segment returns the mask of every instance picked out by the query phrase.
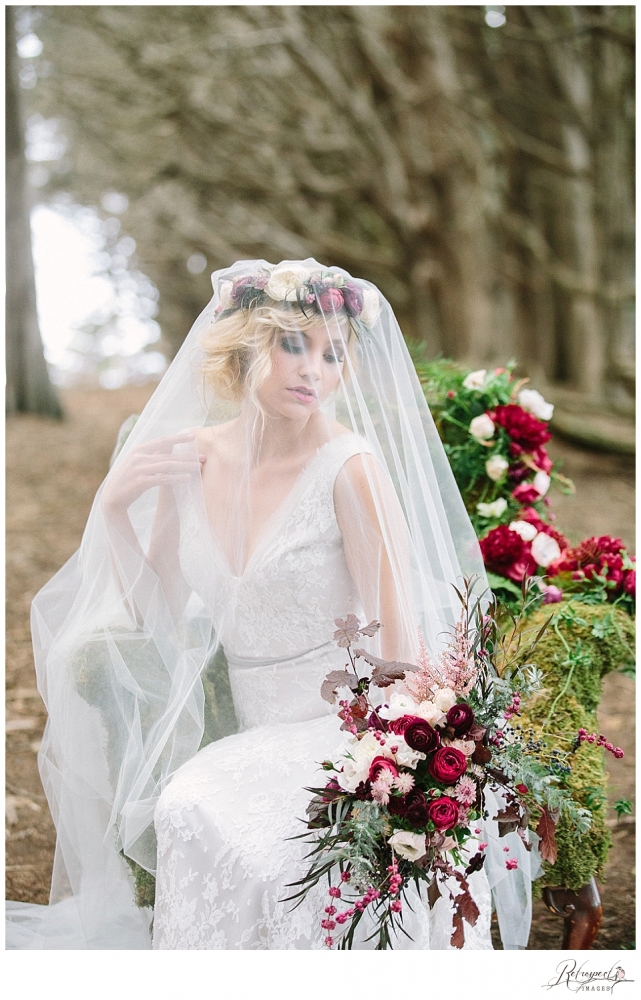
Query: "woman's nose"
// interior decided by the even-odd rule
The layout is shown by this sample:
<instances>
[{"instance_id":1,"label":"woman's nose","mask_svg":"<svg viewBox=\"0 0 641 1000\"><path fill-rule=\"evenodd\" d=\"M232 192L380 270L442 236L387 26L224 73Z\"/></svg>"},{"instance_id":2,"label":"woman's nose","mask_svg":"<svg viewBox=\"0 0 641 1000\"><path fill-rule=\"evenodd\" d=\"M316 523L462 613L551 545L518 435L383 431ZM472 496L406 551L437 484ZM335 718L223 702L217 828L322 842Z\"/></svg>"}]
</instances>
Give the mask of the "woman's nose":
<instances>
[{"instance_id":1,"label":"woman's nose","mask_svg":"<svg viewBox=\"0 0 641 1000\"><path fill-rule=\"evenodd\" d=\"M303 357L301 361L300 374L307 377L313 381L319 381L321 377L321 361L320 354L309 350Z\"/></svg>"}]
</instances>

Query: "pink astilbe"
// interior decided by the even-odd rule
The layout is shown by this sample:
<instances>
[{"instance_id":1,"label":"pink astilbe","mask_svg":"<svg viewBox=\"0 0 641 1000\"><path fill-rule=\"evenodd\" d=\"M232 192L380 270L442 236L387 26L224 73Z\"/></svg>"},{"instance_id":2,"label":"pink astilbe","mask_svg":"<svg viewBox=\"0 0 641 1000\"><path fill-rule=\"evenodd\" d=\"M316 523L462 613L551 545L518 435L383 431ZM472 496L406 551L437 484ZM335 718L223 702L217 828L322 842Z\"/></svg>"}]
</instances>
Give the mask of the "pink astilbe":
<instances>
[{"instance_id":1,"label":"pink astilbe","mask_svg":"<svg viewBox=\"0 0 641 1000\"><path fill-rule=\"evenodd\" d=\"M460 694L467 694L473 686L477 673L472 650L472 643L468 634L466 611L463 609L446 649L441 652L436 663L431 658L426 648L422 633L419 628L419 656L417 662L419 670L406 675L404 683L408 691L417 701L430 700L438 689L449 688Z\"/></svg>"},{"instance_id":2,"label":"pink astilbe","mask_svg":"<svg viewBox=\"0 0 641 1000\"><path fill-rule=\"evenodd\" d=\"M387 805L390 798L390 792L395 780L395 775L389 770L385 768L380 770L378 776L371 785L371 791L373 800L382 805Z\"/></svg>"}]
</instances>

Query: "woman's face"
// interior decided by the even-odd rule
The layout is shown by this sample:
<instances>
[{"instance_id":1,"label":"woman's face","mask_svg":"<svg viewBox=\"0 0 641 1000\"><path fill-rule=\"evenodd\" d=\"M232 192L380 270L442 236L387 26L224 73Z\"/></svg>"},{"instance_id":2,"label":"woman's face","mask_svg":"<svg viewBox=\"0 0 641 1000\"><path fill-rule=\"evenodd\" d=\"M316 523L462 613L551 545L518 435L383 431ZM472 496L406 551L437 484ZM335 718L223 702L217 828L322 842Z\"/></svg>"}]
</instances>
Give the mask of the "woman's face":
<instances>
[{"instance_id":1,"label":"woman's face","mask_svg":"<svg viewBox=\"0 0 641 1000\"><path fill-rule=\"evenodd\" d=\"M344 366L346 334L335 324L326 325L321 323L304 331L280 332L271 353L272 371L256 392L260 402L268 414L283 416L292 419L304 418L319 408L337 386Z\"/></svg>"}]
</instances>

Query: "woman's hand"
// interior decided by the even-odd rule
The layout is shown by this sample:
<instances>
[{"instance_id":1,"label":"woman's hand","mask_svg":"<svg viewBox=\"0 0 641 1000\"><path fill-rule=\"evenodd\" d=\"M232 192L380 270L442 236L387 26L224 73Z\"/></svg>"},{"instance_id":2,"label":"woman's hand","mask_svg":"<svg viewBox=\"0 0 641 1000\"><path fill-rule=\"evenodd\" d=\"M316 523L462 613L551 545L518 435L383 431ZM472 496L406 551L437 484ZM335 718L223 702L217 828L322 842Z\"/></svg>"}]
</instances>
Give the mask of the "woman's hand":
<instances>
[{"instance_id":1,"label":"woman's hand","mask_svg":"<svg viewBox=\"0 0 641 1000\"><path fill-rule=\"evenodd\" d=\"M184 432L155 439L132 449L115 467L109 476L102 494L102 506L106 513L115 516L125 514L129 507L147 490L160 486L170 486L176 483L188 481L194 474L199 473L205 458L202 454L197 457L173 454L174 446L195 441L197 436L191 431Z\"/></svg>"}]
</instances>

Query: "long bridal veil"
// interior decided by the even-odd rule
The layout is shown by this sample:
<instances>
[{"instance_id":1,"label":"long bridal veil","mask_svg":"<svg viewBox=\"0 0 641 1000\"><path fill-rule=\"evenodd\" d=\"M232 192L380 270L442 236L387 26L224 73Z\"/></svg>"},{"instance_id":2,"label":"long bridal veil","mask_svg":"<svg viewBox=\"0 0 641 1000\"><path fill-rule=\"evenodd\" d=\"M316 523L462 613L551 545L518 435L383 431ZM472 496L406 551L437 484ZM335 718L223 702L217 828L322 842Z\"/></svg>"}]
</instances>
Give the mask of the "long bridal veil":
<instances>
[{"instance_id":1,"label":"long bridal veil","mask_svg":"<svg viewBox=\"0 0 641 1000\"><path fill-rule=\"evenodd\" d=\"M78 551L33 600L32 629L37 679L49 716L39 756L40 773L58 833L49 908L9 903L8 947L20 948L142 949L150 947L151 910L135 906L132 869L153 874L157 857L152 818L157 799L175 771L207 743L237 730L224 656L224 633L234 615L237 586L257 539L250 537L255 504L250 482L267 417L257 405L243 424L242 446L233 456L234 476L220 488L227 501L213 504L203 491L195 432L247 417L247 406L229 380L205 378L207 364L219 348L234 308L260 312L270 289L292 318L292 336L301 317L325 328L342 363L337 385L322 405L328 441L340 430L351 432L360 442L371 510L365 510L362 489L346 480L351 570L367 617L382 617L381 606L393 610L393 620L382 625L394 633L398 658L415 658L420 630L429 649L437 652L445 631L459 616L453 584L473 575L485 580L478 544L391 307L373 285L310 259L273 266L264 261L243 261L212 275L214 293L137 422L98 492ZM134 482L139 453L163 467L175 459L176 475L133 492L126 527L110 518L103 498L125 470ZM269 324L254 329L254 340L228 348L240 380L260 375L259 339L269 336ZM514 834L524 871L522 885L511 884L512 903L504 913L525 912L529 901L528 858ZM224 586L211 568L224 557L234 573ZM514 944L525 946L528 928L526 918ZM505 886L504 872L496 865L494 881ZM372 640L371 652L380 652L380 634Z\"/></svg>"}]
</instances>

